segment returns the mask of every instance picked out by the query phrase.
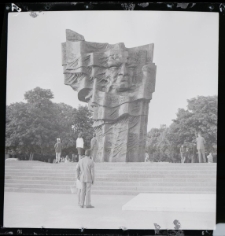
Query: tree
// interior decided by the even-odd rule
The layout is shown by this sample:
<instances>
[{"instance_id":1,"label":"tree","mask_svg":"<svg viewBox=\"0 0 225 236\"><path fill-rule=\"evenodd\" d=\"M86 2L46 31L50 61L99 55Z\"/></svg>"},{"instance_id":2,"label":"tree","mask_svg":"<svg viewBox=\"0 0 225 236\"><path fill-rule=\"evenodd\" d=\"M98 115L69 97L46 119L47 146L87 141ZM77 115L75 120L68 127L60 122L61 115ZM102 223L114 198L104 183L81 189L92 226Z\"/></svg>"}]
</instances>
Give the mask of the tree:
<instances>
[{"instance_id":1,"label":"tree","mask_svg":"<svg viewBox=\"0 0 225 236\"><path fill-rule=\"evenodd\" d=\"M217 144L217 121L218 101L218 97L216 96L211 96L206 97L200 96L199 97L188 100L188 109L194 114L192 118L193 124L194 122L193 128L195 128L197 132L200 131L203 135L206 140L208 152L212 147L212 146Z\"/></svg>"},{"instance_id":2,"label":"tree","mask_svg":"<svg viewBox=\"0 0 225 236\"><path fill-rule=\"evenodd\" d=\"M147 136L147 148L151 161L164 161L168 159L167 148L168 150L169 145L170 145L168 140L167 137L168 127L167 129L166 125L161 125L161 127L159 129L155 128L151 129Z\"/></svg>"},{"instance_id":3,"label":"tree","mask_svg":"<svg viewBox=\"0 0 225 236\"><path fill-rule=\"evenodd\" d=\"M76 148L75 141L79 132L82 131L84 135L84 139L86 148L90 148L90 140L93 134L92 121L91 114L87 108L82 106L77 109L63 103L58 104L51 101L54 96L50 90L38 87L25 93L25 98L28 103L15 103L7 106L6 113L6 147L11 150L15 151L18 154L28 155L31 159L34 153L43 156L54 155L54 145L56 141L56 138L61 138L63 146L63 151L62 155L67 155L77 152ZM75 125L75 134L72 129L72 125Z\"/></svg>"},{"instance_id":4,"label":"tree","mask_svg":"<svg viewBox=\"0 0 225 236\"><path fill-rule=\"evenodd\" d=\"M159 158L158 154L156 157L157 152L157 148L158 138L160 134L160 130L156 128L154 128L150 130L147 135L147 145L146 143L148 153L149 155L150 160L153 161L157 161Z\"/></svg>"},{"instance_id":5,"label":"tree","mask_svg":"<svg viewBox=\"0 0 225 236\"><path fill-rule=\"evenodd\" d=\"M6 112L6 142L5 144L7 149L11 150L11 151L19 153L24 152L22 153L27 153L31 150L31 146L27 143L27 139L25 137L24 139L26 132L27 128L26 126L27 122L30 122L30 118L28 112L27 107L25 103L15 103L8 106L7 105Z\"/></svg>"},{"instance_id":6,"label":"tree","mask_svg":"<svg viewBox=\"0 0 225 236\"><path fill-rule=\"evenodd\" d=\"M152 129L148 134L148 140L147 147L151 156L152 153L155 161L158 160L176 161L177 163L180 159L180 155L179 151L182 144L191 145L196 144L196 133L200 131L205 139L206 141L206 151L209 152L215 149L217 141L217 107L218 103L217 96L197 96L199 97L187 100L188 104L187 109L178 109L177 118L173 120L173 122L167 129L165 126L161 126L160 129Z\"/></svg>"},{"instance_id":7,"label":"tree","mask_svg":"<svg viewBox=\"0 0 225 236\"><path fill-rule=\"evenodd\" d=\"M24 96L28 103L38 107L45 107L49 105L47 104L52 104L51 100L49 100L54 98L52 91L48 89L41 89L40 87L36 87L36 88L25 93Z\"/></svg>"},{"instance_id":8,"label":"tree","mask_svg":"<svg viewBox=\"0 0 225 236\"><path fill-rule=\"evenodd\" d=\"M34 153L47 154L51 153L49 149L52 144L50 140L54 140L53 138L55 135L56 125L54 121L53 103L49 100L54 97L50 90L46 90L39 88L34 89L25 93L25 98L27 101L27 103L16 103L11 105L7 107L7 116L6 133L7 135L6 144L12 148L16 150L17 153L29 154L31 159Z\"/></svg>"},{"instance_id":9,"label":"tree","mask_svg":"<svg viewBox=\"0 0 225 236\"><path fill-rule=\"evenodd\" d=\"M218 101L217 96L206 96L208 97L200 96L196 97L198 98L191 98L188 102L187 110L181 109L178 110L177 117L173 122L170 128L170 134L169 139L174 145L179 146L185 142L190 143L196 143L196 133L200 131L205 139L206 141L206 151L210 151L217 142L217 109Z\"/></svg>"},{"instance_id":10,"label":"tree","mask_svg":"<svg viewBox=\"0 0 225 236\"><path fill-rule=\"evenodd\" d=\"M57 125L57 137L59 137L60 138L63 145L63 148L62 155L69 155L77 152L75 143L75 139L74 134L72 128L72 126L74 122L74 114L75 114L77 110L74 108L70 106L63 103L57 104L55 102L54 107L55 111L55 121Z\"/></svg>"},{"instance_id":11,"label":"tree","mask_svg":"<svg viewBox=\"0 0 225 236\"><path fill-rule=\"evenodd\" d=\"M92 126L93 125L92 114L88 109L88 107L86 106L79 106L75 113L74 111L74 115L73 117L75 138L77 138L79 133L82 132L84 140L84 145L86 149L89 149L90 147L90 143L93 136L94 130Z\"/></svg>"}]
</instances>

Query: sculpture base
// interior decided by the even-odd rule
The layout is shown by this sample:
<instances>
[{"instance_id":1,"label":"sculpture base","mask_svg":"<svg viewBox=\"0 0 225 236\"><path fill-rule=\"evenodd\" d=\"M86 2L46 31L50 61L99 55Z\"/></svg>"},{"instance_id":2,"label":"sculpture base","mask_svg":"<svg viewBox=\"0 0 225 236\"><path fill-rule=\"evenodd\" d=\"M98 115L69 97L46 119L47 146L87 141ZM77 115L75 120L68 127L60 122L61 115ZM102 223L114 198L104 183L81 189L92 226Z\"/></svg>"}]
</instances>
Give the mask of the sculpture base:
<instances>
[{"instance_id":1,"label":"sculpture base","mask_svg":"<svg viewBox=\"0 0 225 236\"><path fill-rule=\"evenodd\" d=\"M95 160L97 162L144 162L145 158L145 151L147 131L147 116L138 116L136 117L126 116L116 122L112 123L106 123L102 125L95 128L96 135L98 144L98 150Z\"/></svg>"}]
</instances>

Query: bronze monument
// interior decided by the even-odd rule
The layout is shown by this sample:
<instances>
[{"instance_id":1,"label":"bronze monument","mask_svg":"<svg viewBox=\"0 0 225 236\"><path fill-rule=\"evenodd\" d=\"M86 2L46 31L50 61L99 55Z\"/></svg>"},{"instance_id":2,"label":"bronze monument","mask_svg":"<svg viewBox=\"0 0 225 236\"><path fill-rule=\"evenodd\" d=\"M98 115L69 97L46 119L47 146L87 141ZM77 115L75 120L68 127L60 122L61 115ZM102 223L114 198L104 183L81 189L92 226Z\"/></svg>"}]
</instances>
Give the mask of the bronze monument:
<instances>
[{"instance_id":1,"label":"bronze monument","mask_svg":"<svg viewBox=\"0 0 225 236\"><path fill-rule=\"evenodd\" d=\"M70 30L66 30L66 42L62 44L62 63L64 70L64 83L71 86L74 90L78 92L78 99L87 103L89 108L93 113L94 127L96 134L98 145L97 154L95 160L97 162L143 162L145 157L145 149L146 141L149 103L152 98L152 94L155 90L155 85L156 67L153 62L153 52L154 44L150 44L132 48L126 48L124 43L113 44L103 43L87 42L82 35Z\"/></svg>"}]
</instances>

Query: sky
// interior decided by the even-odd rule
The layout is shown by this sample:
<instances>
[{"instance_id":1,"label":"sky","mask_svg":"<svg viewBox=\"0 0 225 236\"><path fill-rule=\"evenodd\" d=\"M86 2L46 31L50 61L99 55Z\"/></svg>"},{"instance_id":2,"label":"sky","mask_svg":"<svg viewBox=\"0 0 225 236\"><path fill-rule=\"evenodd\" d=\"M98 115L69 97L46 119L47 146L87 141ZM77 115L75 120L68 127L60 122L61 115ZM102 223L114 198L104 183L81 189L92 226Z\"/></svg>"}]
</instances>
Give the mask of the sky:
<instances>
[{"instance_id":1,"label":"sky","mask_svg":"<svg viewBox=\"0 0 225 236\"><path fill-rule=\"evenodd\" d=\"M76 93L70 86L64 85L63 69L61 64L61 43L66 41L66 29L70 29L84 36L86 41L112 44L123 42L127 48L154 43L154 54L153 61L157 67L155 91L149 106L148 131L152 128L158 128L163 124L169 126L176 117L178 109L187 107L187 99L199 96L212 96L218 94L218 51L219 29L219 17L218 13L183 12L137 11L62 11L57 12L37 12L38 16L34 19L28 12L20 13L8 13L8 43L7 66L7 105L17 102L25 102L24 93L37 87L51 90L54 95L53 102L60 103L62 102L76 108L80 105L86 104L79 101Z\"/></svg>"}]
</instances>

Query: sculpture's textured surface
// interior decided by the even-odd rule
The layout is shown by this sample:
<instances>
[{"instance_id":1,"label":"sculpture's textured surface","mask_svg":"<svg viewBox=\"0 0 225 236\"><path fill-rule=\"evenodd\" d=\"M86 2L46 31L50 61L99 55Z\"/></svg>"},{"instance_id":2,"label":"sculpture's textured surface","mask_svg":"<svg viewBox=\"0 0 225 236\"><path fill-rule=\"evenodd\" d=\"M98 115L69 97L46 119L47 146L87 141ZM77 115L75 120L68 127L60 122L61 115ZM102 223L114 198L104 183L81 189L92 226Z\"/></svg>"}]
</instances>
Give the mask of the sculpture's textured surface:
<instances>
[{"instance_id":1,"label":"sculpture's textured surface","mask_svg":"<svg viewBox=\"0 0 225 236\"><path fill-rule=\"evenodd\" d=\"M156 65L152 63L153 57L153 44L132 48L126 48L123 43L114 44L102 43L86 42L83 36L76 33L70 30L66 30L66 43L62 43L62 63L64 70L65 84L71 86L78 94L79 100L88 103L89 109L93 111L94 126L98 143L98 154L95 161L118 162L135 162L144 161L147 130L148 112L149 102L155 89L155 81Z\"/></svg>"}]
</instances>

